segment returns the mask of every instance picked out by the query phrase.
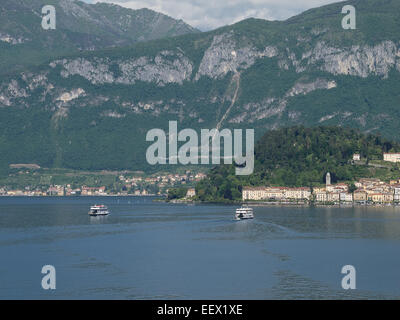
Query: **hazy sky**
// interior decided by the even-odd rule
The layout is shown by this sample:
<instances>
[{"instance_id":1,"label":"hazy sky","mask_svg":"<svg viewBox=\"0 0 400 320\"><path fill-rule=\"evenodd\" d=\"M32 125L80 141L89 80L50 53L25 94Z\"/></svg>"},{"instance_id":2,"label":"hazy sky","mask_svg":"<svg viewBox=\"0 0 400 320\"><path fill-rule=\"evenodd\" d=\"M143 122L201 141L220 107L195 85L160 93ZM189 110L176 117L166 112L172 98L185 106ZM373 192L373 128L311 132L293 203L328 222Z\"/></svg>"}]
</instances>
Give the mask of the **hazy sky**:
<instances>
[{"instance_id":1,"label":"hazy sky","mask_svg":"<svg viewBox=\"0 0 400 320\"><path fill-rule=\"evenodd\" d=\"M283 20L300 13L308 9L339 1L340 0L83 0L87 2L101 2L114 3L126 7L134 9L147 8L166 14L174 18L183 20L189 24L203 31L214 29L218 27L237 22L246 18L253 17L271 20Z\"/></svg>"}]
</instances>

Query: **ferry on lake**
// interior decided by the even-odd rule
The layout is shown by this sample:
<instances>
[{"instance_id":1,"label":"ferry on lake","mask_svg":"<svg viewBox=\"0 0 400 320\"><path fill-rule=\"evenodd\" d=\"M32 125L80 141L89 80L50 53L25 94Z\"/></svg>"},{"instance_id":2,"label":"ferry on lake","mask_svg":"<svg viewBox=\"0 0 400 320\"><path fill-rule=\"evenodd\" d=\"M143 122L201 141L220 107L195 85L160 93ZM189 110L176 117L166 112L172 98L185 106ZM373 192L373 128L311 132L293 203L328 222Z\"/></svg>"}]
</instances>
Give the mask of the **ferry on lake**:
<instances>
[{"instance_id":1,"label":"ferry on lake","mask_svg":"<svg viewBox=\"0 0 400 320\"><path fill-rule=\"evenodd\" d=\"M247 206L243 206L240 208L236 209L235 220L237 221L250 219L254 219L253 209Z\"/></svg>"},{"instance_id":2,"label":"ferry on lake","mask_svg":"<svg viewBox=\"0 0 400 320\"><path fill-rule=\"evenodd\" d=\"M91 207L89 213L87 213L91 216L106 216L110 214L109 210L108 210L107 206L103 205L95 205Z\"/></svg>"}]
</instances>

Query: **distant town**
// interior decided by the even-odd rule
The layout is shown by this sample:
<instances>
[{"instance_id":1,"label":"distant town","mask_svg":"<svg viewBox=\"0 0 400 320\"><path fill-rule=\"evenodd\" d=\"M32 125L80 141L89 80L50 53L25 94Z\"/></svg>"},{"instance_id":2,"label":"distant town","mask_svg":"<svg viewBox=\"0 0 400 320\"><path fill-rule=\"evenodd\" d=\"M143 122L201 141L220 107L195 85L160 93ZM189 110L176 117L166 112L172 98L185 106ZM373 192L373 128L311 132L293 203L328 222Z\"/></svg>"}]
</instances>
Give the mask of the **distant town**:
<instances>
[{"instance_id":1,"label":"distant town","mask_svg":"<svg viewBox=\"0 0 400 320\"><path fill-rule=\"evenodd\" d=\"M331 173L326 173L326 182L324 186L294 188L283 186L259 186L255 187L243 186L242 191L242 202L250 202L300 203L333 204L400 204L400 179L385 182L377 178L359 178L356 182L332 184L331 179ZM79 186L68 184L53 185L37 187L27 186L23 189L15 189L5 186L0 186L0 196L57 196L61 197L84 196L165 196L171 188L186 188L186 196L181 200L188 201L196 200L196 193L195 184L208 176L204 173L187 171L180 174L158 174L151 176L120 175L116 177L117 182L110 186L91 186L83 185ZM400 163L400 153L383 153L384 162ZM352 160L356 162L361 160L360 154L354 154ZM28 165L13 165L13 169L22 169ZM29 169L39 169L40 167L33 168L31 164Z\"/></svg>"},{"instance_id":2,"label":"distant town","mask_svg":"<svg viewBox=\"0 0 400 320\"><path fill-rule=\"evenodd\" d=\"M187 186L189 187L205 178L207 174L201 173L193 173L188 171L184 174L170 174L150 176L151 177L137 176L119 175L117 178L118 181L112 186L86 186L88 185L76 186L70 184L42 186L38 187L27 186L23 189L14 189L7 186L0 186L0 196L76 196L147 196L164 195L168 193L169 188L180 186Z\"/></svg>"},{"instance_id":3,"label":"distant town","mask_svg":"<svg viewBox=\"0 0 400 320\"><path fill-rule=\"evenodd\" d=\"M326 185L323 187L302 187L298 188L278 187L244 187L242 191L242 201L259 201L298 202L313 202L323 204L338 204L342 203L353 204L400 204L400 179L396 180L392 180L388 183L376 178L361 178L353 184L353 190L350 190L351 185L344 183L331 184L331 173L326 173ZM383 156L384 161L396 163L400 162L400 153L384 153ZM360 154L353 154L353 161L361 161Z\"/></svg>"}]
</instances>

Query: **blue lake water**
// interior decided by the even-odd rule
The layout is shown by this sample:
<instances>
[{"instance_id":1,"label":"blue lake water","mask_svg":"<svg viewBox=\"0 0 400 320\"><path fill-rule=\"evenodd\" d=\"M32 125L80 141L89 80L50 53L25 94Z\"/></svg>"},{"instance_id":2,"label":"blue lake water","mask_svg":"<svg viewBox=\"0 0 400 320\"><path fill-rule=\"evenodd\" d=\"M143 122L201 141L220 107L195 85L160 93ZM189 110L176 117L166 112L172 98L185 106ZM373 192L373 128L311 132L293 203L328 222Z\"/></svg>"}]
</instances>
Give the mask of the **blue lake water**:
<instances>
[{"instance_id":1,"label":"blue lake water","mask_svg":"<svg viewBox=\"0 0 400 320\"><path fill-rule=\"evenodd\" d=\"M398 299L400 295L400 208L350 208L254 207L256 220L233 222L235 206L171 204L153 202L152 198L139 197L67 198L13 198L1 197L0 205L0 299ZM357 290L342 290L341 282L342 278L341 270L344 265L353 265L357 271ZM41 270L44 265L53 265L56 269L56 290L44 291L41 286L42 277ZM96 203L108 204L112 214L107 217L88 217L89 206Z\"/></svg>"}]
</instances>

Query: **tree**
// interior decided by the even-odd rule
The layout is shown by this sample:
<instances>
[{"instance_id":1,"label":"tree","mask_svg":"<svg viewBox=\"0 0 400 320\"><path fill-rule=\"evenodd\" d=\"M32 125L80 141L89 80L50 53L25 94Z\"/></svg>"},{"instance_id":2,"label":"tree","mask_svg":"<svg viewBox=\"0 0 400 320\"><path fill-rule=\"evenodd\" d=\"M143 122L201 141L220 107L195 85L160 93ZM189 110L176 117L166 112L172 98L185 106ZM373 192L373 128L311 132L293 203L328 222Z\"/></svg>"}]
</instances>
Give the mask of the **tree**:
<instances>
[{"instance_id":1,"label":"tree","mask_svg":"<svg viewBox=\"0 0 400 320\"><path fill-rule=\"evenodd\" d=\"M353 184L355 183L351 183L349 186L349 192L352 193L356 190L357 190L357 187Z\"/></svg>"}]
</instances>

